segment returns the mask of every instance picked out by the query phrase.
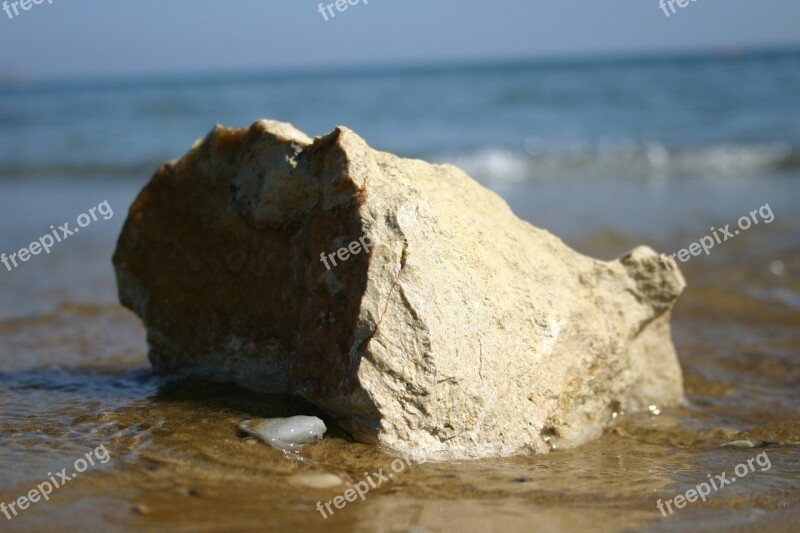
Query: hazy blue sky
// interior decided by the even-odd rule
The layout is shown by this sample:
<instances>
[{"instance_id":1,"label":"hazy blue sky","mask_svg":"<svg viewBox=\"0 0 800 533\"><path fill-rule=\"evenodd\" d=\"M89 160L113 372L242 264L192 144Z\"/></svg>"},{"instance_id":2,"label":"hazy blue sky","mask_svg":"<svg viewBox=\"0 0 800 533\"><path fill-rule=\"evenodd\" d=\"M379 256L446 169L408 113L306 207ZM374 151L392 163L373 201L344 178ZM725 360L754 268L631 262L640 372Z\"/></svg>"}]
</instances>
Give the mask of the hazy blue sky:
<instances>
[{"instance_id":1,"label":"hazy blue sky","mask_svg":"<svg viewBox=\"0 0 800 533\"><path fill-rule=\"evenodd\" d=\"M113 76L131 74L266 69L292 67L406 63L495 58L545 57L582 54L628 53L735 46L741 47L800 44L800 0L697 0L667 18L654 0L370 0L367 6L361 2L326 22L317 10L318 0L57 0L46 0L11 19L0 10L0 72L12 72L29 77Z\"/></svg>"}]
</instances>

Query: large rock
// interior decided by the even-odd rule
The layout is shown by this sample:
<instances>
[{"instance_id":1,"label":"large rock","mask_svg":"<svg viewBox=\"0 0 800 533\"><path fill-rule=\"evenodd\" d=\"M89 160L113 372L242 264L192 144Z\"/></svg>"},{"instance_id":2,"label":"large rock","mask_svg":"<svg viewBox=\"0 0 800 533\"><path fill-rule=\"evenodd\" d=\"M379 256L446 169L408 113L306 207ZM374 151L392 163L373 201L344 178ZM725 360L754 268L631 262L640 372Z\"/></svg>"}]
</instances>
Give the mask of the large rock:
<instances>
[{"instance_id":1,"label":"large rock","mask_svg":"<svg viewBox=\"0 0 800 533\"><path fill-rule=\"evenodd\" d=\"M225 380L262 391L299 395L323 409L356 438L425 459L451 459L546 451L553 446L574 446L598 435L616 411L674 404L683 398L681 373L670 337L669 310L685 284L677 268L665 269L652 249L641 246L616 261L604 262L575 253L556 237L515 217L505 202L453 166L430 164L372 150L358 135L343 127L313 140L288 124L260 120L247 129L216 128L180 160L164 164L132 205L114 257L121 301L140 316L147 327L151 362L158 373ZM350 252L320 259L362 239Z\"/></svg>"}]
</instances>

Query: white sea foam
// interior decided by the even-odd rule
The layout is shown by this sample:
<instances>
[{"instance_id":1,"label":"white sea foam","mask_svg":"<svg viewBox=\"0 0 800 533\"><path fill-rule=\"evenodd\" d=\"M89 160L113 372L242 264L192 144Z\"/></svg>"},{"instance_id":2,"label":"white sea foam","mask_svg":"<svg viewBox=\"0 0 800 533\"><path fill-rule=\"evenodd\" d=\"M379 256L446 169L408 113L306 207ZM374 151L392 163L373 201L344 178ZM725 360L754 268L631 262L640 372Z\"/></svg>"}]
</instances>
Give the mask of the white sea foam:
<instances>
[{"instance_id":1,"label":"white sea foam","mask_svg":"<svg viewBox=\"0 0 800 533\"><path fill-rule=\"evenodd\" d=\"M560 145L549 145L539 137L528 137L518 151L495 147L488 147L466 152L441 154L433 157L436 161L454 164L481 181L515 183L553 181L575 178L634 179L693 178L697 177L714 178L738 177L755 178L791 169L800 165L800 150L787 144L724 144L688 149L670 148L659 142L636 143L627 141L589 143L577 141Z\"/></svg>"}]
</instances>

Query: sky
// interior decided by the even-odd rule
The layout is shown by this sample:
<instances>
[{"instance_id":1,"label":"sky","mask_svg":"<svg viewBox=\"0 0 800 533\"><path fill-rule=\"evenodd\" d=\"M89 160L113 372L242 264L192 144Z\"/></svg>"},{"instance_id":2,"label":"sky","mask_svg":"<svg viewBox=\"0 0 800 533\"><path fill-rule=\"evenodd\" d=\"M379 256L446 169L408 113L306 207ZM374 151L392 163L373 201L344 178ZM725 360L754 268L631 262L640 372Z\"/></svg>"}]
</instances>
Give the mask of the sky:
<instances>
[{"instance_id":1,"label":"sky","mask_svg":"<svg viewBox=\"0 0 800 533\"><path fill-rule=\"evenodd\" d=\"M668 17L659 7L659 0L371 0L350 0L356 3L326 21L318 9L318 0L42 0L12 18L0 10L0 76L14 75L30 79L105 77L277 70L353 66L459 62L643 54L661 52L800 45L800 0L693 0Z\"/></svg>"}]
</instances>

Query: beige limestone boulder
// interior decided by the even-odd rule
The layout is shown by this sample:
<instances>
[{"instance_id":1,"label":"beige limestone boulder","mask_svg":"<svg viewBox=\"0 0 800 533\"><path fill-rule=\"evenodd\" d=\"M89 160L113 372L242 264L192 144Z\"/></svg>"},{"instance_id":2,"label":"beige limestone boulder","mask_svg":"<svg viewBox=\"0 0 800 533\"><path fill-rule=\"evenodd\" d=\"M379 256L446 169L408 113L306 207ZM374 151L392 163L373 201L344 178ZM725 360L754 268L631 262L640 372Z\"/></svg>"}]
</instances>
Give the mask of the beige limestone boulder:
<instances>
[{"instance_id":1,"label":"beige limestone boulder","mask_svg":"<svg viewBox=\"0 0 800 533\"><path fill-rule=\"evenodd\" d=\"M575 446L599 435L614 413L672 405L683 399L682 378L669 330L670 308L686 284L677 268L665 269L652 249L640 246L616 261L604 262L576 253L556 237L517 218L503 200L451 165L434 165L373 150L351 130L340 126L324 137L312 139L288 124L263 120L243 129L216 128L179 160L164 164L132 205L114 256L121 302L140 316L147 328L151 362L158 373L230 381L255 390L297 395L318 406L359 441L375 443L418 459L460 459L546 451L555 446Z\"/></svg>"}]
</instances>

